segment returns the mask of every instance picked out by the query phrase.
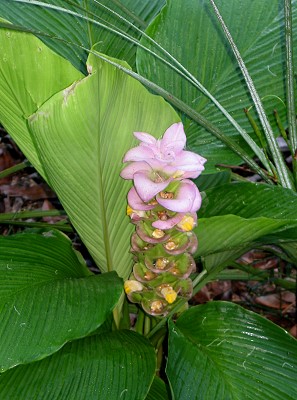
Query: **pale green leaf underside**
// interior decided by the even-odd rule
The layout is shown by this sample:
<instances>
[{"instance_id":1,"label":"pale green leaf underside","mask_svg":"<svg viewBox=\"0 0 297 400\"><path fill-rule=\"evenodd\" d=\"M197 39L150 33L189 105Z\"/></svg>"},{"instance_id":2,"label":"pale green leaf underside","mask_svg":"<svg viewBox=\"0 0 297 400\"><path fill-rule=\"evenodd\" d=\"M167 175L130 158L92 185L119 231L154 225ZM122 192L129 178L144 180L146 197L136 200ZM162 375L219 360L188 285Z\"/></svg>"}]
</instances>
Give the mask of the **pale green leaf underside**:
<instances>
[{"instance_id":1,"label":"pale green leaf underside","mask_svg":"<svg viewBox=\"0 0 297 400\"><path fill-rule=\"evenodd\" d=\"M148 341L136 333L129 331L118 331L108 334L104 334L75 341L66 345L61 351L39 362L15 368L5 373L0 376L0 391L2 400L18 399L59 400L69 399L74 400L141 400L145 399L155 373L156 363L155 351Z\"/></svg>"},{"instance_id":2,"label":"pale green leaf underside","mask_svg":"<svg viewBox=\"0 0 297 400\"><path fill-rule=\"evenodd\" d=\"M168 0L167 6L148 28L147 33L159 43L193 74L220 103L224 106L237 122L253 136L255 136L242 110L253 105L227 41L208 0L194 0L176 1ZM218 0L216 3L240 51L270 118L273 120L272 112L275 107L285 123L284 60L284 19L282 10L277 0L256 0L252 2L237 0ZM137 54L137 63L139 72L178 97L211 121L227 135L233 138L248 151L247 147L236 130L208 99L176 73L140 48ZM233 164L241 161L235 155L209 133L192 121L186 119L185 124L189 147L205 156L209 161L206 167L210 170L216 164ZM296 26L297 14L296 2L293 0L293 26ZM295 51L297 51L297 41L295 41ZM143 43L148 44L147 40L143 38ZM184 19L186 14L186 24Z\"/></svg>"},{"instance_id":3,"label":"pale green leaf underside","mask_svg":"<svg viewBox=\"0 0 297 400\"><path fill-rule=\"evenodd\" d=\"M39 148L41 158L49 183L53 187L75 227L102 271L116 270L122 277L127 278L131 269L130 238L134 228L126 214L126 197L131 183L120 178L120 173L123 167L122 159L126 151L136 144L132 131L144 131L160 137L169 125L179 120L174 111L162 98L152 95L136 81L117 69L93 56L88 61L92 74L56 95L43 105L29 120L29 124Z\"/></svg>"},{"instance_id":4,"label":"pale green leaf underside","mask_svg":"<svg viewBox=\"0 0 297 400\"><path fill-rule=\"evenodd\" d=\"M282 329L265 319L232 303L220 302L214 302L194 307L182 315L175 325L170 321L169 346L168 362L166 370L175 398L181 400L245 400L249 399L276 400L295 400L297 396L297 342Z\"/></svg>"},{"instance_id":5,"label":"pale green leaf underside","mask_svg":"<svg viewBox=\"0 0 297 400\"><path fill-rule=\"evenodd\" d=\"M46 178L59 197L72 222L100 269L105 272L115 270L125 279L131 271L130 238L133 228L125 214L127 201L126 197L131 183L121 179L119 175L123 167L122 159L126 151L137 143L133 136L133 131L144 131L160 137L172 123L179 121L177 114L162 98L152 95L138 82L112 66L93 57L89 62L92 74L85 78L68 63L48 49L37 39L30 35L1 30L1 46L11 52L4 64L0 63L3 73L0 79L2 94L0 101L0 120L29 159ZM24 118L38 110L28 123ZM74 81L73 85L65 87ZM60 84L50 84L54 81Z\"/></svg>"},{"instance_id":6,"label":"pale green leaf underside","mask_svg":"<svg viewBox=\"0 0 297 400\"><path fill-rule=\"evenodd\" d=\"M82 337L92 332L102 324L115 306L122 292L122 280L117 277L115 273L93 276L73 251L70 239L58 232L50 231L41 235L32 233L0 238L0 312L1 316L0 335L2 343L0 350L0 370L4 371L19 364L32 362L45 357L61 348L67 341ZM111 293L110 287L114 288Z\"/></svg>"},{"instance_id":7,"label":"pale green leaf underside","mask_svg":"<svg viewBox=\"0 0 297 400\"><path fill-rule=\"evenodd\" d=\"M33 36L28 34L16 32L4 29L0 29L0 51L1 55L0 64L0 121L29 160L40 173L44 176L44 171L40 161L38 153L29 131L26 118L34 112L50 97L57 92L73 83L74 81L84 76L78 71L68 62L51 51L39 40Z\"/></svg>"}]
</instances>

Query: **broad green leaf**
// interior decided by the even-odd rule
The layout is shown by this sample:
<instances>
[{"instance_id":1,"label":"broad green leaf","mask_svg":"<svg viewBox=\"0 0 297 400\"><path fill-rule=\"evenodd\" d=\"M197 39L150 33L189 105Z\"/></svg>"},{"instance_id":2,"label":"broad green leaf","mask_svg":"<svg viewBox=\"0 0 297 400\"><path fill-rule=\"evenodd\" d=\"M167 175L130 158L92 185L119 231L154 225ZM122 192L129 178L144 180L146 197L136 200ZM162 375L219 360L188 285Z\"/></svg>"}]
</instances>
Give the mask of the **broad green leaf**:
<instances>
[{"instance_id":1,"label":"broad green leaf","mask_svg":"<svg viewBox=\"0 0 297 400\"><path fill-rule=\"evenodd\" d=\"M50 184L57 194L77 231L95 260L102 272L116 270L121 277L127 278L131 270L130 238L134 228L126 214L127 194L132 183L119 177L123 167L122 160L127 150L137 143L132 131L143 131L160 137L170 125L178 120L177 113L161 98L151 94L135 80L107 63L100 60L92 55L88 61L89 69L93 71L89 76L54 96L39 109L37 113L30 117L29 124L39 148L43 166Z\"/></svg>"},{"instance_id":2,"label":"broad green leaf","mask_svg":"<svg viewBox=\"0 0 297 400\"><path fill-rule=\"evenodd\" d=\"M68 60L78 69L86 73L85 63L88 55L86 49L91 49L95 43L100 42L100 51L111 56L127 61L130 65L134 65L135 61L136 45L119 36L115 33L101 27L98 23L104 24L117 31L121 30L123 34L127 33L135 39L139 39L141 34L123 20L123 17L138 28L144 29L165 4L165 0L126 0L116 1L104 0L99 2L91 0L75 0L71 2L60 0L48 0L40 1L41 5L32 4L28 1L5 0L0 3L0 16L19 26L46 34L47 36L39 35L41 40L60 55ZM56 9L44 7L41 3L56 7ZM86 19L96 20L97 24Z\"/></svg>"},{"instance_id":3,"label":"broad green leaf","mask_svg":"<svg viewBox=\"0 0 297 400\"><path fill-rule=\"evenodd\" d=\"M41 359L57 351L68 341L82 337L92 332L103 323L118 301L122 291L122 280L113 273L95 276L90 273L86 266L73 250L71 242L67 237L56 231L49 231L41 235L33 233L27 233L6 237L0 237L0 310L1 316L0 335L1 339L0 354L0 372L19 364L27 363Z\"/></svg>"},{"instance_id":4,"label":"broad green leaf","mask_svg":"<svg viewBox=\"0 0 297 400\"><path fill-rule=\"evenodd\" d=\"M206 197L203 202L202 207L199 212L199 217L204 218L229 214L234 214L244 218L249 218L264 217L276 219L297 219L297 194L291 190L280 187L263 184L245 183L234 183L215 188L206 189Z\"/></svg>"},{"instance_id":5,"label":"broad green leaf","mask_svg":"<svg viewBox=\"0 0 297 400\"><path fill-rule=\"evenodd\" d=\"M168 0L167 5L145 32L160 44L197 78L244 129L256 140L256 137L242 109L254 106L244 82L238 70L238 66L210 3L208 0L190 0L178 1ZM252 77L269 116L273 120L273 109L277 109L285 125L284 58L284 16L277 0L256 0L252 2L237 0L217 0L216 3L230 31ZM202 114L248 151L247 147L236 130L207 97L172 69L143 50L139 48L137 54L138 72L164 88ZM211 171L215 164L237 164L241 160L236 156L209 133L188 118L185 123L189 148L200 153L208 159L207 169ZM296 1L292 1L293 7L293 26L296 26L297 18ZM151 44L143 36L142 43L160 52L155 45ZM297 51L297 40L294 40L294 51ZM294 38L297 32L294 28ZM256 115L251 109L252 115Z\"/></svg>"},{"instance_id":6,"label":"broad green leaf","mask_svg":"<svg viewBox=\"0 0 297 400\"><path fill-rule=\"evenodd\" d=\"M26 365L17 367L5 373L0 376L0 384L1 400L24 399L65 400L65 399L78 400L86 399L91 400L144 400L155 375L156 361L154 349L146 339L132 331L118 331L107 334L98 335L75 341L66 345L57 353L41 361Z\"/></svg>"},{"instance_id":7,"label":"broad green leaf","mask_svg":"<svg viewBox=\"0 0 297 400\"><path fill-rule=\"evenodd\" d=\"M295 237L295 239L296 241L294 241L286 243L280 243L280 247L284 250L292 261L292 262L295 266L297 263L297 241Z\"/></svg>"},{"instance_id":8,"label":"broad green leaf","mask_svg":"<svg viewBox=\"0 0 297 400\"><path fill-rule=\"evenodd\" d=\"M262 244L279 244L283 241L288 240L288 231L293 230L297 231L297 220L276 219L264 217L251 218L247 219L234 215L224 215L199 219L199 223L195 230L199 244L198 249L195 254L195 257L201 257L205 268L210 272L215 272L219 273L221 269L225 267L227 263L235 260L244 253L253 248Z\"/></svg>"},{"instance_id":9,"label":"broad green leaf","mask_svg":"<svg viewBox=\"0 0 297 400\"><path fill-rule=\"evenodd\" d=\"M198 187L200 191L203 191L210 188L223 185L227 183L230 183L231 179L231 173L230 169L225 171L221 171L213 174L203 174L198 177L194 182Z\"/></svg>"},{"instance_id":10,"label":"broad green leaf","mask_svg":"<svg viewBox=\"0 0 297 400\"><path fill-rule=\"evenodd\" d=\"M70 85L75 81L84 77L71 64L51 51L39 40L33 36L28 34L16 32L4 29L0 29L0 51L1 55L0 64L0 122L9 133L25 155L38 171L44 176L44 172L34 142L31 137L26 118L38 109L46 100L59 91ZM8 8L6 4L0 2L0 7L7 7Z\"/></svg>"},{"instance_id":11,"label":"broad green leaf","mask_svg":"<svg viewBox=\"0 0 297 400\"><path fill-rule=\"evenodd\" d=\"M260 316L231 303L221 302L213 302L190 309L181 315L175 325L171 320L169 326L169 346L166 372L169 379L174 398L181 400L243 400L247 399L280 400L295 400L297 396L297 342L287 332Z\"/></svg>"},{"instance_id":12,"label":"broad green leaf","mask_svg":"<svg viewBox=\"0 0 297 400\"><path fill-rule=\"evenodd\" d=\"M164 381L156 376L155 376L149 392L145 400L170 400L169 394L169 390L167 386Z\"/></svg>"},{"instance_id":13,"label":"broad green leaf","mask_svg":"<svg viewBox=\"0 0 297 400\"><path fill-rule=\"evenodd\" d=\"M208 281L216 279L221 271L230 266L232 262L236 261L242 255L252 249L256 247L256 243L251 242L247 245L231 249L232 250L223 250L219 252L209 254L205 256L201 256L201 258L204 269L208 271Z\"/></svg>"},{"instance_id":14,"label":"broad green leaf","mask_svg":"<svg viewBox=\"0 0 297 400\"><path fill-rule=\"evenodd\" d=\"M234 215L226 215L217 217L201 218L198 225L195 230L199 240L199 246L195 255L200 255L205 256L214 253L226 250L229 250L240 247L244 247L248 244L261 239L263 237L270 234L281 235L281 232L290 228L297 228L297 221L295 220L276 219L261 217L247 219Z\"/></svg>"}]
</instances>

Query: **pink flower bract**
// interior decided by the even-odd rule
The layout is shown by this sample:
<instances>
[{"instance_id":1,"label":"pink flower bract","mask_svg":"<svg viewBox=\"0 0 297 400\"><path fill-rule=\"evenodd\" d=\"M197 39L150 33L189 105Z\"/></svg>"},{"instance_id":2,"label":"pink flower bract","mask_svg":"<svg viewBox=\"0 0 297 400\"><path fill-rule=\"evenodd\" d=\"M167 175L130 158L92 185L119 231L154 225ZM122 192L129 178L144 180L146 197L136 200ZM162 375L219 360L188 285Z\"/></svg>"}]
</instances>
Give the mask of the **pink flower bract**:
<instances>
[{"instance_id":1,"label":"pink flower bract","mask_svg":"<svg viewBox=\"0 0 297 400\"><path fill-rule=\"evenodd\" d=\"M154 169L164 169L168 173L170 172L175 179L190 178L197 178L204 169L204 165L206 159L192 152L183 150L186 143L186 135L185 135L182 123L175 123L168 128L164 134L162 139L157 139L148 133L140 132L135 132L134 135L137 139L141 141L140 145L129 150L126 154L123 160L125 162L131 162L129 171L140 167L139 162L145 162ZM122 172L121 176L127 179L132 179L125 177L126 173L122 174L125 169Z\"/></svg>"}]
</instances>

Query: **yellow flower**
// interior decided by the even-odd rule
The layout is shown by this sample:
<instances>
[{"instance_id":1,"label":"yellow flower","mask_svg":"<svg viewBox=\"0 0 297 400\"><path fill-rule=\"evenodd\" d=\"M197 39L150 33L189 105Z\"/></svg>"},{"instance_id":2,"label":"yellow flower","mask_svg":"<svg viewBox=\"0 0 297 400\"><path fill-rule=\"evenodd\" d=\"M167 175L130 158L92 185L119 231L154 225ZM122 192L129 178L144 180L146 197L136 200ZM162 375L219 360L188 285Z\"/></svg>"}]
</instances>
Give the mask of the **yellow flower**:
<instances>
[{"instance_id":1,"label":"yellow flower","mask_svg":"<svg viewBox=\"0 0 297 400\"><path fill-rule=\"evenodd\" d=\"M186 232L190 231L194 228L195 224L194 218L191 216L189 216L185 215L182 219L177 225L179 228Z\"/></svg>"},{"instance_id":2,"label":"yellow flower","mask_svg":"<svg viewBox=\"0 0 297 400\"><path fill-rule=\"evenodd\" d=\"M176 300L177 294L174 289L170 286L162 288L161 293L164 297L166 301L170 304L171 304Z\"/></svg>"},{"instance_id":3,"label":"yellow flower","mask_svg":"<svg viewBox=\"0 0 297 400\"><path fill-rule=\"evenodd\" d=\"M124 284L124 289L127 295L128 294L138 291L142 291L143 289L143 285L139 282L135 280L126 280Z\"/></svg>"}]
</instances>

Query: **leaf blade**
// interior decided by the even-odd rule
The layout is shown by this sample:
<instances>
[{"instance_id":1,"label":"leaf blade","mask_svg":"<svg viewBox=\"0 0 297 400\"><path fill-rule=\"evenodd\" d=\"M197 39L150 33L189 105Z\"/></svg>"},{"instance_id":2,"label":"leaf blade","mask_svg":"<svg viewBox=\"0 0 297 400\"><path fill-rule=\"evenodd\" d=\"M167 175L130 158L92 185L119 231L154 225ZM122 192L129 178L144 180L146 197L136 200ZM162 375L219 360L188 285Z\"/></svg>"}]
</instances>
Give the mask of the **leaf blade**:
<instances>
[{"instance_id":1,"label":"leaf blade","mask_svg":"<svg viewBox=\"0 0 297 400\"><path fill-rule=\"evenodd\" d=\"M194 307L183 314L175 325L170 321L169 355L166 369L174 395L180 399L201 399L210 400L215 398L239 400L249 398L255 398L273 400L286 398L294 400L297 392L296 377L296 369L297 360L296 356L297 342L282 329L261 317L234 304L225 302L213 302L202 306Z\"/></svg>"},{"instance_id":2,"label":"leaf blade","mask_svg":"<svg viewBox=\"0 0 297 400\"><path fill-rule=\"evenodd\" d=\"M69 239L59 232L50 231L43 236L32 233L0 238L0 306L2 318L1 331L1 337L6 346L1 346L0 355L0 367L2 372L19 364L31 362L45 357L61 348L67 341L82 337L92 332L102 324L115 306L122 292L122 281L114 273L97 276L92 275L73 250ZM112 285L113 291L109 290Z\"/></svg>"},{"instance_id":3,"label":"leaf blade","mask_svg":"<svg viewBox=\"0 0 297 400\"><path fill-rule=\"evenodd\" d=\"M27 398L50 398L56 400L69 397L73 400L87 399L92 400L116 400L120 399L139 400L145 399L155 373L156 361L154 350L148 341L136 333L129 331L119 331L106 334L98 335L75 341L66 345L62 350L50 357L39 362L15 368L5 373L0 376L0 389L3 400L9 399L13 396L27 396ZM140 379L135 379L136 375Z\"/></svg>"}]
</instances>

